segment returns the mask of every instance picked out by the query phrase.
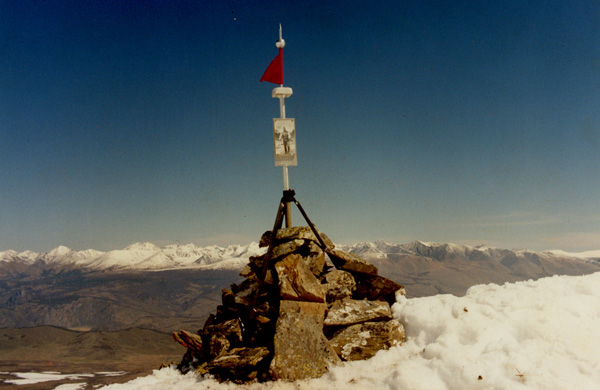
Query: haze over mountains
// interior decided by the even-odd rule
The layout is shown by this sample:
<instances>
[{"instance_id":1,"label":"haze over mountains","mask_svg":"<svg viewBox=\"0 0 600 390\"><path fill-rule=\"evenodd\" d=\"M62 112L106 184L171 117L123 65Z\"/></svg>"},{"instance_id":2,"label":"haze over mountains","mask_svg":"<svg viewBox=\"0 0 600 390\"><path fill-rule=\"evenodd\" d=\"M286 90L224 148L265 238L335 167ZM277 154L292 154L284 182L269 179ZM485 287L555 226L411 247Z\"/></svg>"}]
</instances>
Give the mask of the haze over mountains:
<instances>
[{"instance_id":1,"label":"haze over mountains","mask_svg":"<svg viewBox=\"0 0 600 390\"><path fill-rule=\"evenodd\" d=\"M26 327L48 325L87 330L115 330L139 327L168 332L183 328L192 329L200 327L209 313L214 312L220 301L221 290L240 280L238 272L248 262L248 258L266 252L258 244L202 247L192 245L170 245L160 248L150 243L135 243L123 249L105 252L93 250L77 251L61 246L47 253L0 251L0 327ZM571 254L560 251L537 252L526 250L509 250L482 246L476 247L453 244L438 244L416 241L405 244L393 244L382 241L337 247L352 252L370 261L378 267L380 274L405 285L408 297L415 297L447 293L462 296L470 286L478 284L513 282L558 274L571 275L587 274L600 271L600 253Z\"/></svg>"}]
</instances>

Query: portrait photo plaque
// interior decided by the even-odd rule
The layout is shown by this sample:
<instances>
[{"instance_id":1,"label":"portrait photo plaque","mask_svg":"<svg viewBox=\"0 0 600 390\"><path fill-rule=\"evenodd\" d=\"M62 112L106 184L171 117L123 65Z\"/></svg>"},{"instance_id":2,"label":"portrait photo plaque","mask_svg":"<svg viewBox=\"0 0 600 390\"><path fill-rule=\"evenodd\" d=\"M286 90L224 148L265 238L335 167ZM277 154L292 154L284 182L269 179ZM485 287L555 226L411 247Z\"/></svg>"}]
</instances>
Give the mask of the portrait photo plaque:
<instances>
[{"instance_id":1,"label":"portrait photo plaque","mask_svg":"<svg viewBox=\"0 0 600 390\"><path fill-rule=\"evenodd\" d=\"M274 130L274 144L275 166L297 166L297 153L296 144L295 121L293 118L273 118Z\"/></svg>"}]
</instances>

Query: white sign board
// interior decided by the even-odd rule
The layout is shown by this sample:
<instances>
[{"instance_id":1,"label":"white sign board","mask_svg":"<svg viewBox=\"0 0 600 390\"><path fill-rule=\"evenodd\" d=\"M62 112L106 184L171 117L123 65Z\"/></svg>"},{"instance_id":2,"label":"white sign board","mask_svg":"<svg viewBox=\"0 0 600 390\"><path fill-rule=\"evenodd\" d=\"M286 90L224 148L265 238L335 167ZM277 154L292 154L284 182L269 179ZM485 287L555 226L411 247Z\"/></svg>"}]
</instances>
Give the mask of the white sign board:
<instances>
[{"instance_id":1,"label":"white sign board","mask_svg":"<svg viewBox=\"0 0 600 390\"><path fill-rule=\"evenodd\" d=\"M274 130L274 142L275 162L275 166L297 166L296 132L295 131L295 120L292 118L273 118Z\"/></svg>"}]
</instances>

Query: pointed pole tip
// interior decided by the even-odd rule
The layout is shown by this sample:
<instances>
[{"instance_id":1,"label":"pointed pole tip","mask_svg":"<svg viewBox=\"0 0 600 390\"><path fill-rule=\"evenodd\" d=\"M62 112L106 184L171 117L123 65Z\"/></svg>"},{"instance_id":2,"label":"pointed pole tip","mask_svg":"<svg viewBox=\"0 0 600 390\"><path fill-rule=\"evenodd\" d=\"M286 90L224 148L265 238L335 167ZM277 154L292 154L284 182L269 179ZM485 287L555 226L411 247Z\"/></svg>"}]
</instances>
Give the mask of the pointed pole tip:
<instances>
[{"instance_id":1,"label":"pointed pole tip","mask_svg":"<svg viewBox=\"0 0 600 390\"><path fill-rule=\"evenodd\" d=\"M282 30L281 23L279 23L279 39L276 43L276 47L280 49L282 49L284 46L285 48L285 41L282 37Z\"/></svg>"}]
</instances>

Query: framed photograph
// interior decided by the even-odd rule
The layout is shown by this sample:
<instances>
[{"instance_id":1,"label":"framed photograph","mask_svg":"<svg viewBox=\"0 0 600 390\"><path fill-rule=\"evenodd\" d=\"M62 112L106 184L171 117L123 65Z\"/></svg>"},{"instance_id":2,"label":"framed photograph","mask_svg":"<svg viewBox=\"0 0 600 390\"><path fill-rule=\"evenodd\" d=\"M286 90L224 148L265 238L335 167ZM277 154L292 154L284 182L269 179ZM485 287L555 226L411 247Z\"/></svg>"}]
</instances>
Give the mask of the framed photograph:
<instances>
[{"instance_id":1,"label":"framed photograph","mask_svg":"<svg viewBox=\"0 0 600 390\"><path fill-rule=\"evenodd\" d=\"M274 144L275 166L297 166L297 153L296 144L295 119L291 118L273 118L274 130Z\"/></svg>"}]
</instances>

